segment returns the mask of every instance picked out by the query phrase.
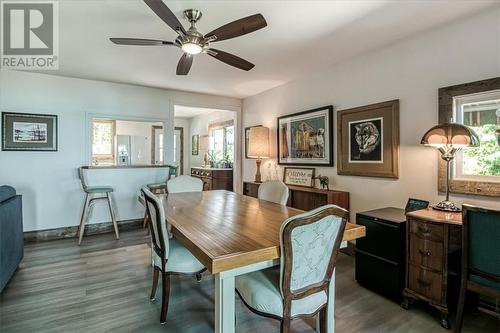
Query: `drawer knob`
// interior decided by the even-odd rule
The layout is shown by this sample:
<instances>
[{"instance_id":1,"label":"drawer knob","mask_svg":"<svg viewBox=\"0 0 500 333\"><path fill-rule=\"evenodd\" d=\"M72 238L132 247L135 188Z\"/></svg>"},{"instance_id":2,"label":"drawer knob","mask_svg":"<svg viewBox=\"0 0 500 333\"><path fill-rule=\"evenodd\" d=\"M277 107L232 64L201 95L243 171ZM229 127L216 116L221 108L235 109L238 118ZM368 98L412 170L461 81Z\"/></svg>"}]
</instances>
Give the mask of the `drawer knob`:
<instances>
[{"instance_id":1,"label":"drawer knob","mask_svg":"<svg viewBox=\"0 0 500 333\"><path fill-rule=\"evenodd\" d=\"M431 231L430 229L426 227L427 228L421 227L419 225L418 230L421 234L422 234L426 236L430 235Z\"/></svg>"},{"instance_id":2,"label":"drawer knob","mask_svg":"<svg viewBox=\"0 0 500 333\"><path fill-rule=\"evenodd\" d=\"M418 250L419 254L422 256L427 256L427 257L431 256L432 253L429 251Z\"/></svg>"}]
</instances>

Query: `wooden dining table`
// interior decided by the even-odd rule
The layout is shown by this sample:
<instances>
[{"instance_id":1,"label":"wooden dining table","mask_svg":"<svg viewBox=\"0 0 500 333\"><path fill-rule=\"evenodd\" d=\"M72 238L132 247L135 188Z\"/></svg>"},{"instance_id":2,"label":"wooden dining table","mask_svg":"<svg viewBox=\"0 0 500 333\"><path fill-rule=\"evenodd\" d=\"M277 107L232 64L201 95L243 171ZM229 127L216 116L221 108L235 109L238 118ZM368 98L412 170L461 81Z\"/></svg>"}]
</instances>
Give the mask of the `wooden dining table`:
<instances>
[{"instance_id":1,"label":"wooden dining table","mask_svg":"<svg viewBox=\"0 0 500 333\"><path fill-rule=\"evenodd\" d=\"M292 216L302 213L304 211L224 190L211 191L168 194L158 195L164 207L166 219L171 225L174 237L184 245L215 277L215 333L235 333L235 276L268 268L279 264L280 252L280 228L283 221ZM327 311L327 320L328 332L334 332L335 271L329 289L329 305ZM365 236L365 227L348 222L343 236L343 247L349 241Z\"/></svg>"}]
</instances>

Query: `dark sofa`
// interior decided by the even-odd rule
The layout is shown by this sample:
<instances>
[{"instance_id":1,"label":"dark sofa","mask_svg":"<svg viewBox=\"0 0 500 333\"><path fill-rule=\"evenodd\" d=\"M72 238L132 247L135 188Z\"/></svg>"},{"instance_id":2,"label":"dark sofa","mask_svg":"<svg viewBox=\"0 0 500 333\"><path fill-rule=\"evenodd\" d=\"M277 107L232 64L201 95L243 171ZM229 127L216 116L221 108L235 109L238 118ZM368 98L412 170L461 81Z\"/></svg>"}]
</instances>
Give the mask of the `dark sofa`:
<instances>
[{"instance_id":1,"label":"dark sofa","mask_svg":"<svg viewBox=\"0 0 500 333\"><path fill-rule=\"evenodd\" d=\"M0 292L2 291L16 270L23 257L24 251L24 244L22 218L22 202L21 195L17 195L15 189L9 186L0 186Z\"/></svg>"}]
</instances>

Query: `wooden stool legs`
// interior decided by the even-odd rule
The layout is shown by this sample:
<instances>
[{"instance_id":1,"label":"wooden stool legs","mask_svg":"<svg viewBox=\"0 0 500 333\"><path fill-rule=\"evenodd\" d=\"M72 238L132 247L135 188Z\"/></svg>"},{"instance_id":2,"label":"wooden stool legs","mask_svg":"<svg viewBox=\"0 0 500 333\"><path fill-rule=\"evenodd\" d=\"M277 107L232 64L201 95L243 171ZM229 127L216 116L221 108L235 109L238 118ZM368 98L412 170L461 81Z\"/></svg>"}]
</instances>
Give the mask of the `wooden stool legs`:
<instances>
[{"instance_id":1,"label":"wooden stool legs","mask_svg":"<svg viewBox=\"0 0 500 333\"><path fill-rule=\"evenodd\" d=\"M80 245L82 241L85 227L85 224L87 220L90 206L90 198L91 200L89 193L86 193L84 206L83 209L82 215L79 227L79 238L78 245Z\"/></svg>"},{"instance_id":2,"label":"wooden stool legs","mask_svg":"<svg viewBox=\"0 0 500 333\"><path fill-rule=\"evenodd\" d=\"M111 192L107 192L106 194L109 208L115 232L116 238L119 239L119 233L116 219L113 207L112 208L111 196Z\"/></svg>"},{"instance_id":3,"label":"wooden stool legs","mask_svg":"<svg viewBox=\"0 0 500 333\"><path fill-rule=\"evenodd\" d=\"M86 193L84 206L78 232L78 245L80 245L82 241L85 229L85 225L87 222L90 210L95 200L100 200L107 199L108 207L110 211L111 218L113 225L115 233L117 239L119 239L119 233L116 219L113 207L112 208L111 192L106 192L106 196L93 198L91 193Z\"/></svg>"}]
</instances>

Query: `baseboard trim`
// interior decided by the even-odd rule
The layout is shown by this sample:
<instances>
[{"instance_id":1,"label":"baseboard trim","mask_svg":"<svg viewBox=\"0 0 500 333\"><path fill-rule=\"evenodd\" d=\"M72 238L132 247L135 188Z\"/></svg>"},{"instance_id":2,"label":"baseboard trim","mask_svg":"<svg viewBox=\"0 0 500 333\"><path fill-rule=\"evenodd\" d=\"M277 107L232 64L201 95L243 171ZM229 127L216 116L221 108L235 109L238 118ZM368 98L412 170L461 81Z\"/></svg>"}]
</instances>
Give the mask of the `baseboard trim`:
<instances>
[{"instance_id":1,"label":"baseboard trim","mask_svg":"<svg viewBox=\"0 0 500 333\"><path fill-rule=\"evenodd\" d=\"M31 242L40 242L60 239L73 238L77 238L78 226L71 226L69 227L65 227L43 230L24 232L24 241L28 243ZM113 232L114 230L112 222L106 222L91 224L87 224L85 227L85 236ZM117 221L118 225L119 231L123 231L142 228L143 224L143 219L132 219L128 220Z\"/></svg>"}]
</instances>

